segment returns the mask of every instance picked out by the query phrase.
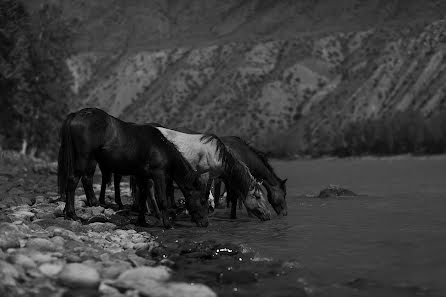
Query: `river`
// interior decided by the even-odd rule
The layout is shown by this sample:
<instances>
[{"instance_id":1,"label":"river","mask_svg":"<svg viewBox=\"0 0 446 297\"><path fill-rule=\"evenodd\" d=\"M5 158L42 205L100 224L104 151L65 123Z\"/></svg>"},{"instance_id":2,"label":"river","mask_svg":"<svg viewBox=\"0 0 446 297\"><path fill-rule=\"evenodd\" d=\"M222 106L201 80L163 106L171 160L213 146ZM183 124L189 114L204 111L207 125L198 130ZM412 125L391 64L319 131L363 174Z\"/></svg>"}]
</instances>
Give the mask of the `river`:
<instances>
[{"instance_id":1,"label":"river","mask_svg":"<svg viewBox=\"0 0 446 297\"><path fill-rule=\"evenodd\" d=\"M287 187L288 217L273 216L272 221L262 222L248 217L244 210L236 221L229 220L229 210L219 210L211 219L211 225L207 228L185 227L179 226L173 230L165 231L153 230L164 238L186 237L196 240L212 239L240 244L255 252L258 260L279 260L286 261L296 268L294 272L288 272L284 277L257 283L257 290L253 287L240 296L259 296L259 291L268 296L292 296L293 283L305 286L308 296L446 296L446 252L446 178L446 159L403 158L399 159L352 159L277 161L272 163L279 177L288 177ZM320 199L307 197L317 193L328 184L338 184L361 195L357 197Z\"/></svg>"}]
</instances>

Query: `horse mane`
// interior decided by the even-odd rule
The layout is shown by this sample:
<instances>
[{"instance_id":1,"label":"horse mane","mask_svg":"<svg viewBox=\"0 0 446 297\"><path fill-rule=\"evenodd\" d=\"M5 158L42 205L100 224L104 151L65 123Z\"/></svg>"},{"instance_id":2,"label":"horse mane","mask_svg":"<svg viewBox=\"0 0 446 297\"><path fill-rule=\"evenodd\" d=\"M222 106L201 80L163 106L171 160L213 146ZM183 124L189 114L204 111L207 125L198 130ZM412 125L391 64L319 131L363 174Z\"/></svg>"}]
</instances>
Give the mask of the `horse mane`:
<instances>
[{"instance_id":1,"label":"horse mane","mask_svg":"<svg viewBox=\"0 0 446 297\"><path fill-rule=\"evenodd\" d=\"M250 172L248 167L241 161L237 159L233 153L223 142L223 141L214 134L205 134L199 138L204 143L209 143L213 141L216 146L216 152L217 156L223 164L225 177L229 180L231 184L235 184L234 189L240 191L243 195L244 198L251 187L252 181L254 178Z\"/></svg>"},{"instance_id":2,"label":"horse mane","mask_svg":"<svg viewBox=\"0 0 446 297\"><path fill-rule=\"evenodd\" d=\"M269 162L268 158L266 153L255 148L242 138L238 136L230 136L236 139L246 145L252 152L256 154L258 158L262 161L263 165L272 173L274 177L280 181L282 180L278 177L273 168Z\"/></svg>"}]
</instances>

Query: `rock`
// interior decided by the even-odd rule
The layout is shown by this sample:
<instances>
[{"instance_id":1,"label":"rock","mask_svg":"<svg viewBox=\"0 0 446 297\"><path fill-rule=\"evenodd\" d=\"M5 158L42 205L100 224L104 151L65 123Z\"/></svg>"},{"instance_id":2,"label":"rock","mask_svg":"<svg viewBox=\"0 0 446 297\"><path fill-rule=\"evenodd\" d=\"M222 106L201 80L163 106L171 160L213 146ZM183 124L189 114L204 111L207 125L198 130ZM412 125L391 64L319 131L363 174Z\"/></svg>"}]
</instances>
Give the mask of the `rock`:
<instances>
[{"instance_id":1,"label":"rock","mask_svg":"<svg viewBox=\"0 0 446 297\"><path fill-rule=\"evenodd\" d=\"M81 242L81 241L80 237L73 232L74 231L69 230L56 226L49 226L46 230L51 233L55 236L59 236L76 241Z\"/></svg>"},{"instance_id":2,"label":"rock","mask_svg":"<svg viewBox=\"0 0 446 297\"><path fill-rule=\"evenodd\" d=\"M41 220L50 220L55 218L56 217L54 213L39 212L35 214L35 218Z\"/></svg>"},{"instance_id":3,"label":"rock","mask_svg":"<svg viewBox=\"0 0 446 297\"><path fill-rule=\"evenodd\" d=\"M123 249L133 249L135 244L131 242L128 241L124 241L121 246L122 246Z\"/></svg>"},{"instance_id":4,"label":"rock","mask_svg":"<svg viewBox=\"0 0 446 297\"><path fill-rule=\"evenodd\" d=\"M12 265L4 261L0 260L0 277L1 283L2 285L11 286L16 286L16 281L20 276L20 275L17 269Z\"/></svg>"},{"instance_id":5,"label":"rock","mask_svg":"<svg viewBox=\"0 0 446 297\"><path fill-rule=\"evenodd\" d=\"M64 216L64 214L65 202L59 202L58 206L55 208L54 213L55 216L58 217Z\"/></svg>"},{"instance_id":6,"label":"rock","mask_svg":"<svg viewBox=\"0 0 446 297\"><path fill-rule=\"evenodd\" d=\"M46 202L46 198L43 196L40 195L35 197L36 203L37 204L47 203Z\"/></svg>"},{"instance_id":7,"label":"rock","mask_svg":"<svg viewBox=\"0 0 446 297\"><path fill-rule=\"evenodd\" d=\"M35 217L35 215L33 212L22 210L18 211L8 215L10 216L12 220L19 220L28 221Z\"/></svg>"},{"instance_id":8,"label":"rock","mask_svg":"<svg viewBox=\"0 0 446 297\"><path fill-rule=\"evenodd\" d=\"M163 266L158 266L154 267L139 267L128 270L124 272L119 276L118 280L125 282L139 282L143 283L147 280L166 281L170 278L170 268Z\"/></svg>"},{"instance_id":9,"label":"rock","mask_svg":"<svg viewBox=\"0 0 446 297\"><path fill-rule=\"evenodd\" d=\"M95 269L86 265L78 263L71 263L65 265L60 273L59 272L58 278L61 283L67 286L75 288L78 287L96 288L99 286L100 278L98 271Z\"/></svg>"},{"instance_id":10,"label":"rock","mask_svg":"<svg viewBox=\"0 0 446 297\"><path fill-rule=\"evenodd\" d=\"M5 251L10 248L20 248L20 242L18 238L13 236L9 237L5 236L0 236L0 249L4 251Z\"/></svg>"},{"instance_id":11,"label":"rock","mask_svg":"<svg viewBox=\"0 0 446 297\"><path fill-rule=\"evenodd\" d=\"M136 243L133 245L133 249L138 250L148 250L150 246L150 243L148 242L139 242L141 243Z\"/></svg>"},{"instance_id":12,"label":"rock","mask_svg":"<svg viewBox=\"0 0 446 297\"><path fill-rule=\"evenodd\" d=\"M341 187L337 185L330 185L330 186L322 190L317 197L319 198L323 198L349 196L357 196L357 194L353 192L352 191Z\"/></svg>"},{"instance_id":13,"label":"rock","mask_svg":"<svg viewBox=\"0 0 446 297\"><path fill-rule=\"evenodd\" d=\"M108 208L106 209L105 209L103 213L104 213L104 215L109 217L115 214L116 212L112 209Z\"/></svg>"},{"instance_id":14,"label":"rock","mask_svg":"<svg viewBox=\"0 0 446 297\"><path fill-rule=\"evenodd\" d=\"M165 291L163 295L159 294L149 295L152 296L156 296L189 297L217 297L217 294L208 287L204 285L200 284L194 284L192 285L187 283L173 282L166 285Z\"/></svg>"},{"instance_id":15,"label":"rock","mask_svg":"<svg viewBox=\"0 0 446 297\"><path fill-rule=\"evenodd\" d=\"M29 239L26 245L26 247L40 251L56 251L56 245L51 241L47 239L41 238L33 238Z\"/></svg>"},{"instance_id":16,"label":"rock","mask_svg":"<svg viewBox=\"0 0 446 297\"><path fill-rule=\"evenodd\" d=\"M31 251L28 255L32 260L38 263L46 263L56 261L54 260L58 260L50 254L48 253L43 253L39 251Z\"/></svg>"},{"instance_id":17,"label":"rock","mask_svg":"<svg viewBox=\"0 0 446 297\"><path fill-rule=\"evenodd\" d=\"M131 262L133 266L137 267L146 266L150 266L156 263L154 260L144 258L139 256L135 254L128 254L127 259Z\"/></svg>"},{"instance_id":18,"label":"rock","mask_svg":"<svg viewBox=\"0 0 446 297\"><path fill-rule=\"evenodd\" d=\"M105 209L103 209L105 208L101 206L98 206L94 207L90 207L91 215L94 216L98 216L103 213Z\"/></svg>"},{"instance_id":19,"label":"rock","mask_svg":"<svg viewBox=\"0 0 446 297\"><path fill-rule=\"evenodd\" d=\"M86 207L86 202L83 200L75 200L75 204L74 204L76 209L82 208Z\"/></svg>"},{"instance_id":20,"label":"rock","mask_svg":"<svg viewBox=\"0 0 446 297\"><path fill-rule=\"evenodd\" d=\"M119 290L105 283L101 283L98 290L101 294L102 296L119 297L125 297L126 295L120 293Z\"/></svg>"},{"instance_id":21,"label":"rock","mask_svg":"<svg viewBox=\"0 0 446 297\"><path fill-rule=\"evenodd\" d=\"M104 267L102 271L102 277L104 278L111 279L115 279L125 271L132 269L132 265L128 262L126 261L119 260L115 261L108 261L104 263Z\"/></svg>"},{"instance_id":22,"label":"rock","mask_svg":"<svg viewBox=\"0 0 446 297\"><path fill-rule=\"evenodd\" d=\"M112 223L105 223L95 222L97 223L93 223L89 224L87 228L91 230L92 231L100 233L108 231L110 231L116 228L116 225Z\"/></svg>"},{"instance_id":23,"label":"rock","mask_svg":"<svg viewBox=\"0 0 446 297\"><path fill-rule=\"evenodd\" d=\"M29 257L25 255L21 254L18 254L11 256L10 261L15 264L18 265L19 265L26 269L32 269L37 267L35 261L33 260Z\"/></svg>"},{"instance_id":24,"label":"rock","mask_svg":"<svg viewBox=\"0 0 446 297\"><path fill-rule=\"evenodd\" d=\"M63 264L61 263L45 263L39 266L39 271L44 275L50 277L54 277L58 274L60 273L63 268Z\"/></svg>"},{"instance_id":25,"label":"rock","mask_svg":"<svg viewBox=\"0 0 446 297\"><path fill-rule=\"evenodd\" d=\"M56 249L63 249L65 243L65 239L63 237L59 236L53 236L55 237L51 238L51 242L55 245Z\"/></svg>"}]
</instances>

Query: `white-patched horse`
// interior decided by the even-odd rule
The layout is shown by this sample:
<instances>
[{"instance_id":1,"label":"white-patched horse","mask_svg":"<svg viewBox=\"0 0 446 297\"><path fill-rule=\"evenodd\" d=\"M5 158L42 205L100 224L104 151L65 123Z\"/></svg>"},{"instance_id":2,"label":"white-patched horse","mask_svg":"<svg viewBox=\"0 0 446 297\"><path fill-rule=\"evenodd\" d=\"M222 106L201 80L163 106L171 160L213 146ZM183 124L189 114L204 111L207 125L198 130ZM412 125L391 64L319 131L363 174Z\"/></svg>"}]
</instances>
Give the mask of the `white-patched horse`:
<instances>
[{"instance_id":1,"label":"white-patched horse","mask_svg":"<svg viewBox=\"0 0 446 297\"><path fill-rule=\"evenodd\" d=\"M246 165L237 159L218 137L212 134L191 134L156 126L159 131L170 141L174 144L183 156L201 176L202 181L208 185L207 189L208 193L213 179L220 178L224 180L227 187L228 195L233 195L242 200L247 210L262 220L270 220L270 212L262 192L260 185L252 175ZM170 186L171 192L174 186Z\"/></svg>"}]
</instances>

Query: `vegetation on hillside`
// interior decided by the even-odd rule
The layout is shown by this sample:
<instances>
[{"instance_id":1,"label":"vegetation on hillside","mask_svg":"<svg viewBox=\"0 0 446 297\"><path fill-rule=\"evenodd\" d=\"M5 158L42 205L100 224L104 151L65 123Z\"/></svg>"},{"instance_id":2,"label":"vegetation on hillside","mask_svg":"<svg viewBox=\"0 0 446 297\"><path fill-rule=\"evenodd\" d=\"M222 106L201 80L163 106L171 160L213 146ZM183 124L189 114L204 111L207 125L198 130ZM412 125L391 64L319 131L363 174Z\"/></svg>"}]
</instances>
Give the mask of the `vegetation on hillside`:
<instances>
[{"instance_id":1,"label":"vegetation on hillside","mask_svg":"<svg viewBox=\"0 0 446 297\"><path fill-rule=\"evenodd\" d=\"M409 110L405 111L399 111L392 114L386 115L381 118L369 119L348 122L345 127L336 129L333 128L329 130L325 127L320 130L313 131L314 135L305 135L309 140L310 146L302 147L300 140L302 136L297 130L272 137L267 146L269 153L276 157L291 157L301 155L316 157L329 155L342 157L368 155L374 155L383 156L387 155L410 154L420 155L427 154L441 154L446 153L446 110L426 118L419 111Z\"/></svg>"},{"instance_id":2,"label":"vegetation on hillside","mask_svg":"<svg viewBox=\"0 0 446 297\"><path fill-rule=\"evenodd\" d=\"M0 6L0 135L2 135L0 145L5 148L20 149L24 152L32 154L44 152L54 153L58 139L58 130L61 122L66 115L70 96L70 76L64 60L70 55L70 40L72 33L70 27L61 17L61 13L55 6L47 5L42 5L35 15L30 15L21 2L14 0L2 0Z\"/></svg>"}]
</instances>

